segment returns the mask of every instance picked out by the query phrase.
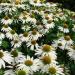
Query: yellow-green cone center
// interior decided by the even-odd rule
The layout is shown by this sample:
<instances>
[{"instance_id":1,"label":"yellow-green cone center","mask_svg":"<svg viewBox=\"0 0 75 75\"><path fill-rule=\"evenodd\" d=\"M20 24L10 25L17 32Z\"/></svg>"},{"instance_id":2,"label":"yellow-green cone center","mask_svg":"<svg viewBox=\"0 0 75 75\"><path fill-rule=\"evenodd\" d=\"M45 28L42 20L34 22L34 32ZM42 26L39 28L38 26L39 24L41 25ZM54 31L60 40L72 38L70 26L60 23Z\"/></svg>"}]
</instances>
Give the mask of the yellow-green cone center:
<instances>
[{"instance_id":1,"label":"yellow-green cone center","mask_svg":"<svg viewBox=\"0 0 75 75\"><path fill-rule=\"evenodd\" d=\"M2 27L7 28L8 28L8 25L5 25Z\"/></svg>"},{"instance_id":2,"label":"yellow-green cone center","mask_svg":"<svg viewBox=\"0 0 75 75\"><path fill-rule=\"evenodd\" d=\"M37 0L34 0L34 3L37 3Z\"/></svg>"},{"instance_id":3,"label":"yellow-green cone center","mask_svg":"<svg viewBox=\"0 0 75 75\"><path fill-rule=\"evenodd\" d=\"M14 56L12 57L17 57L18 56L18 52L15 50L10 53Z\"/></svg>"},{"instance_id":4,"label":"yellow-green cone center","mask_svg":"<svg viewBox=\"0 0 75 75\"><path fill-rule=\"evenodd\" d=\"M69 41L71 39L70 36L68 36L68 35L63 38L67 41Z\"/></svg>"},{"instance_id":5,"label":"yellow-green cone center","mask_svg":"<svg viewBox=\"0 0 75 75\"><path fill-rule=\"evenodd\" d=\"M18 40L15 40L14 42L15 44L18 43Z\"/></svg>"},{"instance_id":6,"label":"yellow-green cone center","mask_svg":"<svg viewBox=\"0 0 75 75\"><path fill-rule=\"evenodd\" d=\"M49 20L49 17L47 16L46 15L45 19Z\"/></svg>"},{"instance_id":7,"label":"yellow-green cone center","mask_svg":"<svg viewBox=\"0 0 75 75\"><path fill-rule=\"evenodd\" d=\"M75 46L74 44L72 48L75 50Z\"/></svg>"},{"instance_id":8,"label":"yellow-green cone center","mask_svg":"<svg viewBox=\"0 0 75 75\"><path fill-rule=\"evenodd\" d=\"M32 66L33 64L34 63L30 60L26 60L25 63L26 66Z\"/></svg>"},{"instance_id":9,"label":"yellow-green cone center","mask_svg":"<svg viewBox=\"0 0 75 75\"><path fill-rule=\"evenodd\" d=\"M66 24L65 23L63 27L65 28L68 28L68 25Z\"/></svg>"},{"instance_id":10,"label":"yellow-green cone center","mask_svg":"<svg viewBox=\"0 0 75 75\"><path fill-rule=\"evenodd\" d=\"M7 20L10 18L7 16L5 16L4 19Z\"/></svg>"},{"instance_id":11,"label":"yellow-green cone center","mask_svg":"<svg viewBox=\"0 0 75 75\"><path fill-rule=\"evenodd\" d=\"M50 75L51 74L55 74L56 73L56 69L54 67L50 67L49 70Z\"/></svg>"},{"instance_id":12,"label":"yellow-green cone center","mask_svg":"<svg viewBox=\"0 0 75 75\"><path fill-rule=\"evenodd\" d=\"M49 52L51 49L50 45L44 45L42 50L45 52Z\"/></svg>"},{"instance_id":13,"label":"yellow-green cone center","mask_svg":"<svg viewBox=\"0 0 75 75\"><path fill-rule=\"evenodd\" d=\"M26 75L26 72L23 70L19 70L17 74L18 75Z\"/></svg>"},{"instance_id":14,"label":"yellow-green cone center","mask_svg":"<svg viewBox=\"0 0 75 75\"><path fill-rule=\"evenodd\" d=\"M10 31L11 34L15 34L15 31L13 30Z\"/></svg>"},{"instance_id":15,"label":"yellow-green cone center","mask_svg":"<svg viewBox=\"0 0 75 75\"><path fill-rule=\"evenodd\" d=\"M16 0L15 4L17 5L20 4L20 0Z\"/></svg>"},{"instance_id":16,"label":"yellow-green cone center","mask_svg":"<svg viewBox=\"0 0 75 75\"><path fill-rule=\"evenodd\" d=\"M45 64L50 64L51 62L51 58L48 56L43 56L42 58L42 62Z\"/></svg>"},{"instance_id":17,"label":"yellow-green cone center","mask_svg":"<svg viewBox=\"0 0 75 75\"><path fill-rule=\"evenodd\" d=\"M29 36L28 35L28 33L26 32L22 35L25 37Z\"/></svg>"},{"instance_id":18,"label":"yellow-green cone center","mask_svg":"<svg viewBox=\"0 0 75 75\"><path fill-rule=\"evenodd\" d=\"M35 17L33 13L31 16L31 18L34 18Z\"/></svg>"},{"instance_id":19,"label":"yellow-green cone center","mask_svg":"<svg viewBox=\"0 0 75 75\"><path fill-rule=\"evenodd\" d=\"M62 43L58 43L58 46L62 46Z\"/></svg>"},{"instance_id":20,"label":"yellow-green cone center","mask_svg":"<svg viewBox=\"0 0 75 75\"><path fill-rule=\"evenodd\" d=\"M0 51L0 57L1 59L4 55L3 52Z\"/></svg>"},{"instance_id":21,"label":"yellow-green cone center","mask_svg":"<svg viewBox=\"0 0 75 75\"><path fill-rule=\"evenodd\" d=\"M52 21L50 20L46 21L50 24Z\"/></svg>"},{"instance_id":22,"label":"yellow-green cone center","mask_svg":"<svg viewBox=\"0 0 75 75\"><path fill-rule=\"evenodd\" d=\"M38 32L34 29L32 32L33 35L36 35L37 33Z\"/></svg>"},{"instance_id":23,"label":"yellow-green cone center","mask_svg":"<svg viewBox=\"0 0 75 75\"><path fill-rule=\"evenodd\" d=\"M14 16L14 19L18 19L18 16Z\"/></svg>"},{"instance_id":24,"label":"yellow-green cone center","mask_svg":"<svg viewBox=\"0 0 75 75\"><path fill-rule=\"evenodd\" d=\"M31 43L33 45L37 44L36 43L36 40L32 40Z\"/></svg>"}]
</instances>

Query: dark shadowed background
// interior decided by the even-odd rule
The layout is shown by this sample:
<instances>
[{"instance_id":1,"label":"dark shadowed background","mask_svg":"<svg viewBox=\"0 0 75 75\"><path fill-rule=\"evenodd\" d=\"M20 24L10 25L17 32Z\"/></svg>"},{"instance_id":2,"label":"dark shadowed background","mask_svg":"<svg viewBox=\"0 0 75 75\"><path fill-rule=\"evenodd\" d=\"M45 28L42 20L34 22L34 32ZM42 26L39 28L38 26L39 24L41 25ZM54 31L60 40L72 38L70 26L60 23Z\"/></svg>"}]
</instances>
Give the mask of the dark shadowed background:
<instances>
[{"instance_id":1,"label":"dark shadowed background","mask_svg":"<svg viewBox=\"0 0 75 75\"><path fill-rule=\"evenodd\" d=\"M49 2L55 2L62 3L62 6L65 8L69 9L73 11L75 11L75 0L46 0Z\"/></svg>"}]
</instances>

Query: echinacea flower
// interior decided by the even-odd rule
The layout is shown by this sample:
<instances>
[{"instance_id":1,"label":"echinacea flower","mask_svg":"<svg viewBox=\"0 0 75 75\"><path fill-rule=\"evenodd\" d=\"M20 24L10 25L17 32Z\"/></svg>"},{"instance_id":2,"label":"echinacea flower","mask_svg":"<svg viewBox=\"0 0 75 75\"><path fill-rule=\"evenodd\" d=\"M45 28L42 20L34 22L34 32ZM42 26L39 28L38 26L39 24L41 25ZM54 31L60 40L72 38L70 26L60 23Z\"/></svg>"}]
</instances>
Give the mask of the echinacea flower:
<instances>
[{"instance_id":1,"label":"echinacea flower","mask_svg":"<svg viewBox=\"0 0 75 75\"><path fill-rule=\"evenodd\" d=\"M13 48L17 48L21 46L21 42L22 43L20 39L16 39L12 41L11 40L11 45Z\"/></svg>"},{"instance_id":2,"label":"echinacea flower","mask_svg":"<svg viewBox=\"0 0 75 75\"><path fill-rule=\"evenodd\" d=\"M67 53L71 59L71 60L75 60L75 45L68 47L67 51L68 49L68 53Z\"/></svg>"},{"instance_id":3,"label":"echinacea flower","mask_svg":"<svg viewBox=\"0 0 75 75\"><path fill-rule=\"evenodd\" d=\"M8 51L6 51L0 50L0 70L2 67L5 68L5 62L8 62L6 63L11 64L13 60L13 59Z\"/></svg>"},{"instance_id":4,"label":"echinacea flower","mask_svg":"<svg viewBox=\"0 0 75 75\"><path fill-rule=\"evenodd\" d=\"M36 24L36 19L35 18L27 17L26 22L32 22L30 23Z\"/></svg>"},{"instance_id":5,"label":"echinacea flower","mask_svg":"<svg viewBox=\"0 0 75 75\"><path fill-rule=\"evenodd\" d=\"M26 42L29 41L29 37L30 39L29 34L28 32L24 32L24 33L19 35L20 39L22 42Z\"/></svg>"},{"instance_id":6,"label":"echinacea flower","mask_svg":"<svg viewBox=\"0 0 75 75\"><path fill-rule=\"evenodd\" d=\"M60 37L60 39L58 40L66 42L66 45L64 46L71 46L73 43L73 41L69 35L65 35L64 37Z\"/></svg>"},{"instance_id":7,"label":"echinacea flower","mask_svg":"<svg viewBox=\"0 0 75 75\"><path fill-rule=\"evenodd\" d=\"M10 32L8 31L13 30L7 25L3 25L2 29L0 30L4 32Z\"/></svg>"},{"instance_id":8,"label":"echinacea flower","mask_svg":"<svg viewBox=\"0 0 75 75\"><path fill-rule=\"evenodd\" d=\"M18 35L14 30L10 30L10 31L6 33L6 37L10 39L11 40L18 37Z\"/></svg>"},{"instance_id":9,"label":"echinacea flower","mask_svg":"<svg viewBox=\"0 0 75 75\"><path fill-rule=\"evenodd\" d=\"M16 49L12 49L11 54L14 59L14 62L19 63L23 62L22 61L25 57L22 52L17 51Z\"/></svg>"},{"instance_id":10,"label":"echinacea flower","mask_svg":"<svg viewBox=\"0 0 75 75\"><path fill-rule=\"evenodd\" d=\"M63 69L64 68L62 68L58 65L53 64L53 65L48 66L47 70L43 70L46 72L48 72L48 74L55 75L64 75L63 71L64 73Z\"/></svg>"},{"instance_id":11,"label":"echinacea flower","mask_svg":"<svg viewBox=\"0 0 75 75\"><path fill-rule=\"evenodd\" d=\"M51 23L53 20L53 13L49 14L45 14L45 17L44 17L48 22L48 19Z\"/></svg>"},{"instance_id":12,"label":"echinacea flower","mask_svg":"<svg viewBox=\"0 0 75 75\"><path fill-rule=\"evenodd\" d=\"M65 33L69 33L68 25L66 24L64 24L63 27L59 26L59 30Z\"/></svg>"},{"instance_id":13,"label":"echinacea flower","mask_svg":"<svg viewBox=\"0 0 75 75\"><path fill-rule=\"evenodd\" d=\"M31 5L38 6L42 6L41 1L39 0L29 0L29 2Z\"/></svg>"},{"instance_id":14,"label":"echinacea flower","mask_svg":"<svg viewBox=\"0 0 75 75\"><path fill-rule=\"evenodd\" d=\"M52 23L47 23L46 26L47 29L52 28L56 27L55 26L54 22L50 22Z\"/></svg>"},{"instance_id":15,"label":"echinacea flower","mask_svg":"<svg viewBox=\"0 0 75 75\"><path fill-rule=\"evenodd\" d=\"M31 51L32 50L38 49L39 46L37 42L35 41L37 40L31 40L27 42L27 47L30 47Z\"/></svg>"},{"instance_id":16,"label":"echinacea flower","mask_svg":"<svg viewBox=\"0 0 75 75\"><path fill-rule=\"evenodd\" d=\"M58 63L56 61L56 57L52 55L45 55L40 57L40 61L42 62L43 67L47 65L54 64Z\"/></svg>"},{"instance_id":17,"label":"echinacea flower","mask_svg":"<svg viewBox=\"0 0 75 75\"><path fill-rule=\"evenodd\" d=\"M10 70L6 70L4 73L4 75L16 75L14 71L11 69Z\"/></svg>"},{"instance_id":18,"label":"echinacea flower","mask_svg":"<svg viewBox=\"0 0 75 75\"><path fill-rule=\"evenodd\" d=\"M23 25L21 29L24 31L29 31L31 27L27 25L24 26Z\"/></svg>"},{"instance_id":19,"label":"echinacea flower","mask_svg":"<svg viewBox=\"0 0 75 75\"><path fill-rule=\"evenodd\" d=\"M27 70L16 70L16 71L11 69L10 70L6 70L4 73L4 75L29 75Z\"/></svg>"},{"instance_id":20,"label":"echinacea flower","mask_svg":"<svg viewBox=\"0 0 75 75\"><path fill-rule=\"evenodd\" d=\"M17 65L18 69L23 69L24 70L25 69L29 71L31 73L38 71L39 67L40 67L39 62L40 64L39 59L34 59L33 57L27 56L23 61L23 62Z\"/></svg>"},{"instance_id":21,"label":"echinacea flower","mask_svg":"<svg viewBox=\"0 0 75 75\"><path fill-rule=\"evenodd\" d=\"M51 45L55 48L59 48L63 50L67 48L66 43L66 42L67 41L63 40L57 39L59 40L54 40L53 44Z\"/></svg>"},{"instance_id":22,"label":"echinacea flower","mask_svg":"<svg viewBox=\"0 0 75 75\"><path fill-rule=\"evenodd\" d=\"M29 32L30 39L35 40L36 40L40 37L42 36L37 30L33 29L34 30Z\"/></svg>"},{"instance_id":23,"label":"echinacea flower","mask_svg":"<svg viewBox=\"0 0 75 75\"><path fill-rule=\"evenodd\" d=\"M35 55L48 55L52 54L56 55L55 50L54 52L55 48L54 50L53 46L45 44L41 47L40 47L34 51L36 52Z\"/></svg>"},{"instance_id":24,"label":"echinacea flower","mask_svg":"<svg viewBox=\"0 0 75 75\"><path fill-rule=\"evenodd\" d=\"M4 39L5 37L5 35L4 34L0 32L0 40Z\"/></svg>"},{"instance_id":25,"label":"echinacea flower","mask_svg":"<svg viewBox=\"0 0 75 75\"><path fill-rule=\"evenodd\" d=\"M3 24L8 25L6 24L11 24L12 23L12 19L11 19L7 16L5 16L1 21Z\"/></svg>"}]
</instances>

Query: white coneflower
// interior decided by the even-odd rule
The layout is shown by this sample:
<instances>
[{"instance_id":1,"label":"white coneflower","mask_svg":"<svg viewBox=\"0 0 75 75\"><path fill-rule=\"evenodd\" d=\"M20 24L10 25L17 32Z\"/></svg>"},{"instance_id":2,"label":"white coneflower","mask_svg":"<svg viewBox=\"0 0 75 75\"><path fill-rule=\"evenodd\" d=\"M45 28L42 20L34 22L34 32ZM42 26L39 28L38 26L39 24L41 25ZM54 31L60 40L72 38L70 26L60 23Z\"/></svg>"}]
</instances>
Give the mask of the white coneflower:
<instances>
[{"instance_id":1,"label":"white coneflower","mask_svg":"<svg viewBox=\"0 0 75 75\"><path fill-rule=\"evenodd\" d=\"M5 68L5 62L8 62L6 63L11 64L13 60L13 59L10 54L11 53L7 53L9 52L7 51L0 50L0 70L2 67Z\"/></svg>"},{"instance_id":2,"label":"white coneflower","mask_svg":"<svg viewBox=\"0 0 75 75\"><path fill-rule=\"evenodd\" d=\"M19 63L23 62L21 61L26 57L23 55L24 54L20 52L15 49L12 49L11 54L14 59L14 62Z\"/></svg>"},{"instance_id":3,"label":"white coneflower","mask_svg":"<svg viewBox=\"0 0 75 75\"><path fill-rule=\"evenodd\" d=\"M68 25L66 24L65 23L63 27L59 26L59 30L65 33L69 33Z\"/></svg>"},{"instance_id":4,"label":"white coneflower","mask_svg":"<svg viewBox=\"0 0 75 75\"><path fill-rule=\"evenodd\" d=\"M19 17L19 19L21 19L24 25L25 23L25 21L23 13L21 13Z\"/></svg>"},{"instance_id":5,"label":"white coneflower","mask_svg":"<svg viewBox=\"0 0 75 75\"><path fill-rule=\"evenodd\" d=\"M15 4L18 5L21 3L21 0L15 0Z\"/></svg>"},{"instance_id":6,"label":"white coneflower","mask_svg":"<svg viewBox=\"0 0 75 75\"><path fill-rule=\"evenodd\" d=\"M14 48L20 47L22 42L21 41L20 39L16 39L11 41L11 46Z\"/></svg>"},{"instance_id":7,"label":"white coneflower","mask_svg":"<svg viewBox=\"0 0 75 75\"><path fill-rule=\"evenodd\" d=\"M65 35L67 36L64 36L64 38L67 44L69 45L73 44L73 41L69 35Z\"/></svg>"},{"instance_id":8,"label":"white coneflower","mask_svg":"<svg viewBox=\"0 0 75 75\"><path fill-rule=\"evenodd\" d=\"M49 20L49 23L53 21L53 14L52 13L50 14L45 14L45 17L44 17L48 22Z\"/></svg>"},{"instance_id":9,"label":"white coneflower","mask_svg":"<svg viewBox=\"0 0 75 75\"><path fill-rule=\"evenodd\" d=\"M57 39L59 40L54 40L54 43L51 45L56 48L57 48L57 47L63 50L67 48L66 43L66 41L65 40L61 40Z\"/></svg>"},{"instance_id":10,"label":"white coneflower","mask_svg":"<svg viewBox=\"0 0 75 75\"><path fill-rule=\"evenodd\" d=\"M4 34L0 32L0 40L4 39L5 37L5 35Z\"/></svg>"},{"instance_id":11,"label":"white coneflower","mask_svg":"<svg viewBox=\"0 0 75 75\"><path fill-rule=\"evenodd\" d=\"M55 50L53 47L53 46L45 44L41 47L40 47L37 49L36 49L35 53L36 51L35 55L47 55L54 54L55 57L56 54L54 50Z\"/></svg>"},{"instance_id":12,"label":"white coneflower","mask_svg":"<svg viewBox=\"0 0 75 75\"><path fill-rule=\"evenodd\" d=\"M35 6L42 6L41 1L39 0L29 0L30 4L34 5Z\"/></svg>"},{"instance_id":13,"label":"white coneflower","mask_svg":"<svg viewBox=\"0 0 75 75\"><path fill-rule=\"evenodd\" d=\"M52 28L56 27L55 26L54 22L50 22L52 23L47 23L46 26L47 29Z\"/></svg>"},{"instance_id":14,"label":"white coneflower","mask_svg":"<svg viewBox=\"0 0 75 75\"><path fill-rule=\"evenodd\" d=\"M17 70L15 71L11 69L10 70L6 70L4 73L4 75L29 75L28 71L26 70Z\"/></svg>"},{"instance_id":15,"label":"white coneflower","mask_svg":"<svg viewBox=\"0 0 75 75\"><path fill-rule=\"evenodd\" d=\"M17 8L21 8L21 9L25 10L25 5L23 5L19 4L21 5L17 5L16 4Z\"/></svg>"},{"instance_id":16,"label":"white coneflower","mask_svg":"<svg viewBox=\"0 0 75 75\"><path fill-rule=\"evenodd\" d=\"M9 30L13 30L7 25L3 25L2 29L1 30L1 31L6 32L11 31Z\"/></svg>"},{"instance_id":17,"label":"white coneflower","mask_svg":"<svg viewBox=\"0 0 75 75\"><path fill-rule=\"evenodd\" d=\"M28 32L24 32L24 33L19 35L20 39L22 42L26 42L29 41L29 37L30 39L29 34Z\"/></svg>"},{"instance_id":18,"label":"white coneflower","mask_svg":"<svg viewBox=\"0 0 75 75\"><path fill-rule=\"evenodd\" d=\"M58 5L54 3L51 3L47 2L46 5L48 7L54 7Z\"/></svg>"},{"instance_id":19,"label":"white coneflower","mask_svg":"<svg viewBox=\"0 0 75 75\"><path fill-rule=\"evenodd\" d=\"M42 35L46 33L47 31L48 33L48 29L44 26L42 25L38 25L37 28L38 30L41 34Z\"/></svg>"},{"instance_id":20,"label":"white coneflower","mask_svg":"<svg viewBox=\"0 0 75 75\"><path fill-rule=\"evenodd\" d=\"M13 39L18 37L18 35L14 30L10 30L10 31L6 33L6 37L12 40Z\"/></svg>"},{"instance_id":21,"label":"white coneflower","mask_svg":"<svg viewBox=\"0 0 75 75\"><path fill-rule=\"evenodd\" d=\"M5 16L1 21L1 23L6 24L4 25L11 24L12 23L12 19L11 19L7 16Z\"/></svg>"},{"instance_id":22,"label":"white coneflower","mask_svg":"<svg viewBox=\"0 0 75 75\"><path fill-rule=\"evenodd\" d=\"M73 43L73 41L69 35L65 35L64 37L60 37L59 41L60 39L63 43L64 40L66 43L65 47L66 46L71 46Z\"/></svg>"},{"instance_id":23,"label":"white coneflower","mask_svg":"<svg viewBox=\"0 0 75 75\"><path fill-rule=\"evenodd\" d=\"M5 37L5 35L4 34L0 32L0 47L2 43L2 41Z\"/></svg>"},{"instance_id":24,"label":"white coneflower","mask_svg":"<svg viewBox=\"0 0 75 75\"><path fill-rule=\"evenodd\" d=\"M26 22L30 22L36 24L36 19L35 18L27 17Z\"/></svg>"},{"instance_id":25,"label":"white coneflower","mask_svg":"<svg viewBox=\"0 0 75 75\"><path fill-rule=\"evenodd\" d=\"M22 12L19 17L19 19L23 19L24 16Z\"/></svg>"},{"instance_id":26,"label":"white coneflower","mask_svg":"<svg viewBox=\"0 0 75 75\"><path fill-rule=\"evenodd\" d=\"M43 24L47 24L47 20L43 18L42 20Z\"/></svg>"},{"instance_id":27,"label":"white coneflower","mask_svg":"<svg viewBox=\"0 0 75 75\"><path fill-rule=\"evenodd\" d=\"M68 54L72 60L75 60L75 45L71 46L73 47L68 47Z\"/></svg>"},{"instance_id":28,"label":"white coneflower","mask_svg":"<svg viewBox=\"0 0 75 75\"><path fill-rule=\"evenodd\" d=\"M42 36L38 31L34 29L34 30L29 32L30 39L35 40L36 40L40 37Z\"/></svg>"},{"instance_id":29,"label":"white coneflower","mask_svg":"<svg viewBox=\"0 0 75 75\"><path fill-rule=\"evenodd\" d=\"M16 75L14 71L11 69L10 70L6 70L4 73L4 75Z\"/></svg>"},{"instance_id":30,"label":"white coneflower","mask_svg":"<svg viewBox=\"0 0 75 75\"><path fill-rule=\"evenodd\" d=\"M36 3L39 3L41 1L39 0L33 0L35 4Z\"/></svg>"},{"instance_id":31,"label":"white coneflower","mask_svg":"<svg viewBox=\"0 0 75 75\"><path fill-rule=\"evenodd\" d=\"M23 61L23 63L22 63L17 66L19 70L20 69L24 69L22 70L27 69L29 71L30 71L31 74L34 72L38 71L40 66L39 65L40 61L39 63L39 59L34 59L33 57L27 56Z\"/></svg>"},{"instance_id":32,"label":"white coneflower","mask_svg":"<svg viewBox=\"0 0 75 75\"><path fill-rule=\"evenodd\" d=\"M60 12L56 14L56 17L60 18L61 20L66 21L66 15L62 12Z\"/></svg>"},{"instance_id":33,"label":"white coneflower","mask_svg":"<svg viewBox=\"0 0 75 75\"><path fill-rule=\"evenodd\" d=\"M46 72L51 75L66 75L64 73L64 69L59 66L61 65L57 65L53 64L49 66L46 67L48 68L43 71Z\"/></svg>"},{"instance_id":34,"label":"white coneflower","mask_svg":"<svg viewBox=\"0 0 75 75\"><path fill-rule=\"evenodd\" d=\"M31 27L27 25L24 26L23 25L21 29L24 31L29 31Z\"/></svg>"},{"instance_id":35,"label":"white coneflower","mask_svg":"<svg viewBox=\"0 0 75 75\"><path fill-rule=\"evenodd\" d=\"M10 6L12 7L7 7L3 10L6 12L9 11L9 14L13 15L12 14L12 10L14 12L18 9L16 7Z\"/></svg>"},{"instance_id":36,"label":"white coneflower","mask_svg":"<svg viewBox=\"0 0 75 75\"><path fill-rule=\"evenodd\" d=\"M56 61L56 57L52 55L55 55L53 54L51 55L46 55L42 56L39 58L41 62L43 68L48 65L52 64L56 64L57 62Z\"/></svg>"},{"instance_id":37,"label":"white coneflower","mask_svg":"<svg viewBox=\"0 0 75 75\"><path fill-rule=\"evenodd\" d=\"M35 41L37 40L31 40L27 42L27 47L30 47L31 51L32 50L38 49L39 46L37 42Z\"/></svg>"}]
</instances>

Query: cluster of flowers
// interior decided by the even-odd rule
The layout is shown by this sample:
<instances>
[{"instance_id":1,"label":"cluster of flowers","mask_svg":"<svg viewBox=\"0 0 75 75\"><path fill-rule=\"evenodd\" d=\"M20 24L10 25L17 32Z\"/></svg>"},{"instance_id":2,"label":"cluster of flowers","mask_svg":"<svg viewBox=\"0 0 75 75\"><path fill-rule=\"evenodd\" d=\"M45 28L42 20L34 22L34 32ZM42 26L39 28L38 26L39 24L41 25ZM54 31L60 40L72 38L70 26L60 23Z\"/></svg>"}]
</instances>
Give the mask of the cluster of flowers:
<instances>
[{"instance_id":1,"label":"cluster of flowers","mask_svg":"<svg viewBox=\"0 0 75 75\"><path fill-rule=\"evenodd\" d=\"M70 12L69 10L63 10L57 7L57 4L49 3L47 2L46 4L44 0L30 0L28 1L27 1L23 4L22 5L18 4L18 5L6 4L6 5L2 3L1 5L0 14L1 17L0 20L1 27L0 28L0 63L0 69L4 69L5 70L4 75L33 75L35 71L36 72L39 71L43 73L46 73L50 75L64 75L64 68L62 66L61 67L57 61L57 56L56 49L59 48L63 50L68 50L68 54L74 61L75 59L75 47L74 42L71 38L69 33L71 32L69 31L75 32L75 29L74 22L72 24L70 29L69 30L69 26L66 22L69 17L68 17L69 15L72 16L74 15L74 12ZM59 38L58 39L54 39L52 40L52 44L44 44L40 41L41 42L39 45L39 39L40 39L46 35L47 33L52 32L53 35L53 31L56 27L58 31L55 35ZM20 51L18 50L22 45L24 42L28 50L30 50L34 52L33 56L28 55L30 54L25 55ZM4 48L2 47L4 39L8 39L10 43L10 52L6 51L8 50L8 48ZM70 17L70 21L74 21L74 18L73 16L71 19ZM59 24L58 25L59 20L63 22ZM47 40L46 38L44 41ZM9 42L7 40L5 41ZM71 14L73 15L70 15Z\"/></svg>"},{"instance_id":2,"label":"cluster of flowers","mask_svg":"<svg viewBox=\"0 0 75 75\"><path fill-rule=\"evenodd\" d=\"M20 52L16 51L18 50L13 49L10 53L7 51L0 50L0 68L4 68L9 70L5 70L5 71L4 75L17 75L15 74L20 75L33 75L33 73L40 70L42 73L54 74L58 75L62 74L60 75L64 75L63 71L63 67L62 69L61 66L58 65L58 62L56 62L56 58L57 58L56 54L53 48L52 47L52 46L46 44L44 45L40 48L38 49L37 50L35 54L35 55L39 55L38 56L37 58L31 57L29 55L25 56ZM6 64L7 62L7 66Z\"/></svg>"}]
</instances>

